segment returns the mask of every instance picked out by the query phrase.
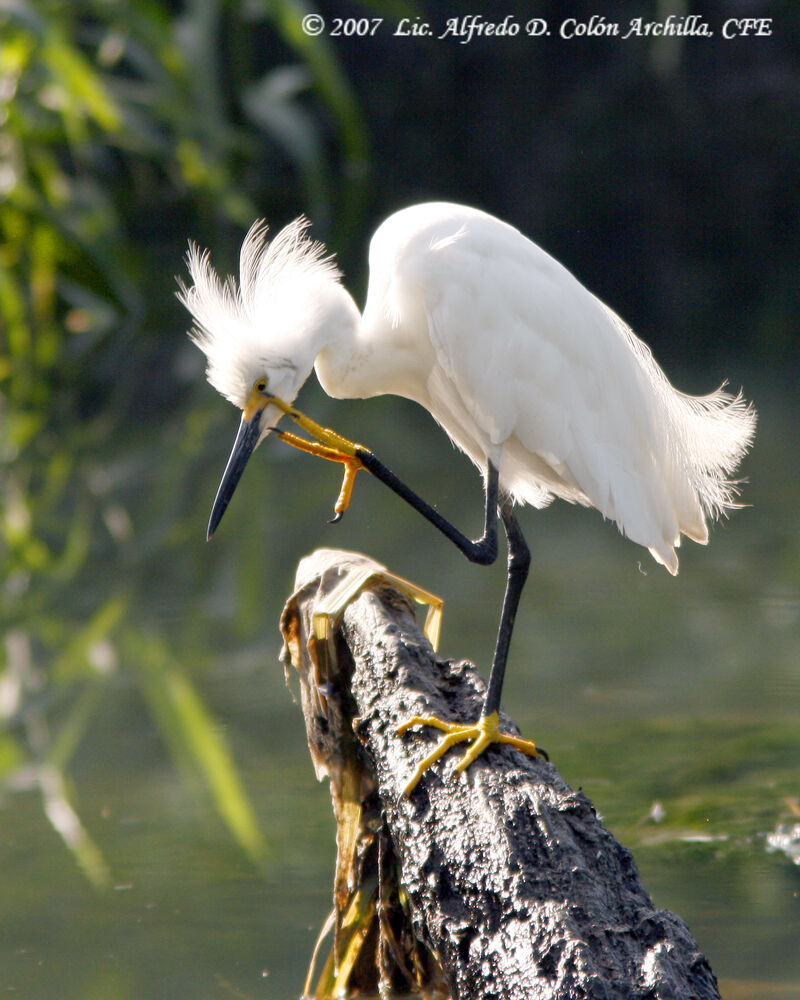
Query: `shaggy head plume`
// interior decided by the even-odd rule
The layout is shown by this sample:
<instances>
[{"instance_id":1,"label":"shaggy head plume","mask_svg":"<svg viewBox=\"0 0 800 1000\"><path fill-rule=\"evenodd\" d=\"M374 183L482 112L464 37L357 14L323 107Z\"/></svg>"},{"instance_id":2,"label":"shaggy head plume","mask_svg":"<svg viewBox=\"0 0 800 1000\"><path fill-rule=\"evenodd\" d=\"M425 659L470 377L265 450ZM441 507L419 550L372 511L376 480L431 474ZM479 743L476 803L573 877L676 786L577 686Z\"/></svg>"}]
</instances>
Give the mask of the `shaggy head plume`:
<instances>
[{"instance_id":1,"label":"shaggy head plume","mask_svg":"<svg viewBox=\"0 0 800 1000\"><path fill-rule=\"evenodd\" d=\"M241 249L239 283L232 276L222 281L212 266L209 253L191 242L186 260L193 285L188 287L180 280L179 298L191 313L194 321L190 336L206 355L208 381L223 395L238 407L244 406L254 381L268 372L295 368L293 360L282 348L304 319L313 319L314 306L324 286L340 278L339 272L323 245L307 237L308 220L301 216L281 230L271 241L267 241L267 224L261 219L251 226Z\"/></svg>"}]
</instances>

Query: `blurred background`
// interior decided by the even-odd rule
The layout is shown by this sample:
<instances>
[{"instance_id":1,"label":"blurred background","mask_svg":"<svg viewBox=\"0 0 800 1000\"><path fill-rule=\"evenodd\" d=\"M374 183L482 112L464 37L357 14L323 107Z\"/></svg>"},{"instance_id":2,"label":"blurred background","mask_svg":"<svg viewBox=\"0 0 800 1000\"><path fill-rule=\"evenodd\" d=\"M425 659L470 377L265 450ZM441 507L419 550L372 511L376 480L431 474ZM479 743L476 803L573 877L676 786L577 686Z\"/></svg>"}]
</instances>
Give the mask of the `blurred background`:
<instances>
[{"instance_id":1,"label":"blurred background","mask_svg":"<svg viewBox=\"0 0 800 1000\"><path fill-rule=\"evenodd\" d=\"M31 1000L297 996L330 899L335 850L328 792L313 779L299 709L284 685L277 620L300 558L318 546L354 547L445 598L443 653L488 662L502 594L503 567L475 568L378 484L361 481L343 524L328 527L339 471L269 441L251 464L214 544L203 541L207 517L239 417L208 385L175 291L189 237L210 248L219 271L234 273L243 232L259 216L276 228L303 212L338 260L356 300L363 303L368 236L390 211L424 199L462 200L505 218L547 249L634 326L679 388L705 393L725 379L755 402L760 416L754 451L743 467L742 509L714 529L708 549L687 543L675 581L595 513L560 505L521 516L535 558L512 650L504 704L525 732L547 747L566 780L588 792L614 833L632 849L655 902L685 917L731 1000L800 996L800 553L797 413L800 201L800 7L776 2L660 0L489 5L441 2L303 3L298 0L1 0L0 5L0 604L0 988ZM468 532L481 529L481 481L422 410L400 400L332 402L311 381L298 400L303 409L365 443ZM560 38L557 29L567 14L583 24L594 14L621 23L702 13L714 36ZM552 26L550 37L440 37L451 17L528 20L532 9ZM722 37L722 23L729 18L769 18L769 34ZM394 34L401 18L431 23L432 37ZM312 11L326 20L321 35L303 33L302 17Z\"/></svg>"}]
</instances>

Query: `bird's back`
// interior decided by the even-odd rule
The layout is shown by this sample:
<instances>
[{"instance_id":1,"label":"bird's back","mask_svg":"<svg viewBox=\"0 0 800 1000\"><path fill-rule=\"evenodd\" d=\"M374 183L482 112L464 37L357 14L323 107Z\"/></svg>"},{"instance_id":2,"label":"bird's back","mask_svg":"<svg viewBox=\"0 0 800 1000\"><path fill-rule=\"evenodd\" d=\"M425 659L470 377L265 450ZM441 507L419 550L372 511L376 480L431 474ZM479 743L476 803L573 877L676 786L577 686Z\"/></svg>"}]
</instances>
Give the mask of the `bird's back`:
<instances>
[{"instance_id":1,"label":"bird's back","mask_svg":"<svg viewBox=\"0 0 800 1000\"><path fill-rule=\"evenodd\" d=\"M510 226L480 211L442 203L418 205L392 215L376 232L370 248L370 291L364 313L365 334L409 341L409 355L428 358L406 380L385 389L417 400L433 414L458 446L485 470L487 458L499 464L501 485L518 500L542 506L555 496L596 507L630 538L646 547L674 574L679 566L675 551L681 532L702 543L707 540L706 517L730 507L735 490L727 480L752 440L756 414L741 399L720 391L705 397L690 397L675 390L629 327L548 254Z\"/></svg>"}]
</instances>

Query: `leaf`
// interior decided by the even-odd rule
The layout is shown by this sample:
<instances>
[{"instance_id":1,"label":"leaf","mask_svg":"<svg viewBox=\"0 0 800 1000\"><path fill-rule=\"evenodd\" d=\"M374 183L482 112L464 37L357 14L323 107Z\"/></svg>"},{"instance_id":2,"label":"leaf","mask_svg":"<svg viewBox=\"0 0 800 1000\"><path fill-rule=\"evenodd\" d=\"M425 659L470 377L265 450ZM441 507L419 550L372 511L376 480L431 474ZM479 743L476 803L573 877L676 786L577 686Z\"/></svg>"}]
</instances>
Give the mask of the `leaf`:
<instances>
[{"instance_id":1,"label":"leaf","mask_svg":"<svg viewBox=\"0 0 800 1000\"><path fill-rule=\"evenodd\" d=\"M79 108L86 117L93 119L104 132L115 132L122 127L122 117L115 103L97 73L76 47L67 43L60 30L53 30L52 26L42 37L41 58L50 71L54 83L59 89L58 99L66 102L64 110L74 120L75 113Z\"/></svg>"},{"instance_id":2,"label":"leaf","mask_svg":"<svg viewBox=\"0 0 800 1000\"><path fill-rule=\"evenodd\" d=\"M189 676L183 670L169 663L171 657L162 643L151 638L147 651L147 660L143 676L145 682L144 691L163 736L180 763L194 767L202 776L218 813L241 848L253 862L258 863L264 855L265 845L255 814L239 776L235 762L219 725L213 717Z\"/></svg>"},{"instance_id":3,"label":"leaf","mask_svg":"<svg viewBox=\"0 0 800 1000\"><path fill-rule=\"evenodd\" d=\"M84 827L72 802L64 775L59 769L50 765L42 765L37 770L38 783L43 797L45 813L52 826L60 835L81 869L96 889L107 889L112 882L110 870L100 850Z\"/></svg>"}]
</instances>

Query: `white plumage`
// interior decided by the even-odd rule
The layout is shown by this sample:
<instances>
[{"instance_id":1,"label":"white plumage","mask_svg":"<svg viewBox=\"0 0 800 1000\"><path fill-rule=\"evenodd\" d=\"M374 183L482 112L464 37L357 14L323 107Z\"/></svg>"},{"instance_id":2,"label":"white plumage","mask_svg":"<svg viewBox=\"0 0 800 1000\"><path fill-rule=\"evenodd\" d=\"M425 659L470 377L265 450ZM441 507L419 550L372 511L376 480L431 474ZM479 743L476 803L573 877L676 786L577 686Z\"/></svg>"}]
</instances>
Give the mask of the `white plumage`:
<instances>
[{"instance_id":1,"label":"white plumage","mask_svg":"<svg viewBox=\"0 0 800 1000\"><path fill-rule=\"evenodd\" d=\"M243 408L255 381L266 376L270 391L291 403L314 366L326 393L337 398L360 398L389 393L412 399L426 408L485 475L489 460L499 469L501 487L519 501L542 507L555 496L594 507L675 574L681 533L703 544L708 538L706 520L735 505L736 488L729 478L752 441L756 412L741 398L720 390L700 398L678 392L628 326L556 261L512 227L480 211L447 203L420 204L394 214L379 227L371 241L369 290L362 318L322 245L309 241L303 218L289 225L268 244L264 223L253 225L242 247L239 281L220 282L206 255L192 247L188 260L193 285L180 293L195 321L194 339L207 356L209 382L231 401Z\"/></svg>"}]
</instances>

